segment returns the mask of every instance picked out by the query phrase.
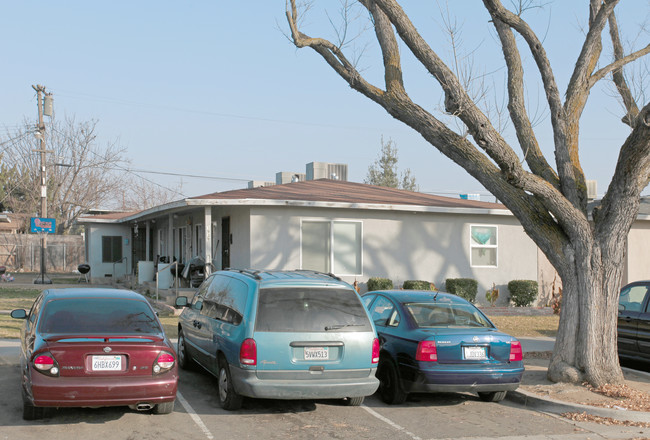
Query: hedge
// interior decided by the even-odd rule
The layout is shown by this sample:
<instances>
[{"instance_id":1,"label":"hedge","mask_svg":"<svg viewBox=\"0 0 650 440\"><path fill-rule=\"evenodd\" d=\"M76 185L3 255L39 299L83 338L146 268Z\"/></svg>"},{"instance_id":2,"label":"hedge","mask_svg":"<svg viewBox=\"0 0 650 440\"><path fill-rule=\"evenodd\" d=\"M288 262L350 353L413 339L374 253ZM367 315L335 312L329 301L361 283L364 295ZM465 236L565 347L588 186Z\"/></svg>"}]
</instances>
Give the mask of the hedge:
<instances>
[{"instance_id":1,"label":"hedge","mask_svg":"<svg viewBox=\"0 0 650 440\"><path fill-rule=\"evenodd\" d=\"M405 290L433 290L432 285L430 282L422 280L405 280L402 287Z\"/></svg>"},{"instance_id":2,"label":"hedge","mask_svg":"<svg viewBox=\"0 0 650 440\"><path fill-rule=\"evenodd\" d=\"M388 290L393 289L393 283L391 279L385 278L374 277L368 279L367 283L367 287L368 291L383 290Z\"/></svg>"},{"instance_id":3,"label":"hedge","mask_svg":"<svg viewBox=\"0 0 650 440\"><path fill-rule=\"evenodd\" d=\"M508 283L508 289L510 292L510 298L515 305L516 306L528 306L534 302L538 294L538 282L533 280L513 280Z\"/></svg>"},{"instance_id":4,"label":"hedge","mask_svg":"<svg viewBox=\"0 0 650 440\"><path fill-rule=\"evenodd\" d=\"M478 289L478 283L476 280L468 278L448 278L445 282L446 291L453 294L457 295L465 299L470 302L474 302L475 301Z\"/></svg>"}]
</instances>

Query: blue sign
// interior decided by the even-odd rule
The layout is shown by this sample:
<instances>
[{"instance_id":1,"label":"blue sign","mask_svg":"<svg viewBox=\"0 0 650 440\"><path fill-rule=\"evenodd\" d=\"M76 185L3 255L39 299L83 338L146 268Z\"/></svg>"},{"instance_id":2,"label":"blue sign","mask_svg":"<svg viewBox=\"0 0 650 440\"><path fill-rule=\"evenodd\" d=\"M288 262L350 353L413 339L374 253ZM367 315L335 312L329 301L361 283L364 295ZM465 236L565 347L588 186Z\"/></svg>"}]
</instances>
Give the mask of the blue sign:
<instances>
[{"instance_id":1,"label":"blue sign","mask_svg":"<svg viewBox=\"0 0 650 440\"><path fill-rule=\"evenodd\" d=\"M54 218L31 218L31 233L55 233L56 226Z\"/></svg>"}]
</instances>

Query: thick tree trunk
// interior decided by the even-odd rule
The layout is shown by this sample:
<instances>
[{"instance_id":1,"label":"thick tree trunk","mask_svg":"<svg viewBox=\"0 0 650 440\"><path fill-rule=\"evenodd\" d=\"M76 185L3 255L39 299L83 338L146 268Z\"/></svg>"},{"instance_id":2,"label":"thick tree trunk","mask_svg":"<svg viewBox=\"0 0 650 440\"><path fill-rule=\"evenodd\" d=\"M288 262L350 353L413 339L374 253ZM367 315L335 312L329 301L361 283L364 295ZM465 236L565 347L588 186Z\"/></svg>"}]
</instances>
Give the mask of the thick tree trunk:
<instances>
[{"instance_id":1,"label":"thick tree trunk","mask_svg":"<svg viewBox=\"0 0 650 440\"><path fill-rule=\"evenodd\" d=\"M601 258L602 253L600 247L596 244L584 240L565 252L566 265L558 269L563 282L563 296L560 323L554 351L548 371L548 379L554 382L569 382L580 383L586 381L595 386L622 382L623 378L617 354L617 341L616 337L618 300L624 245L616 246L616 255L610 255L605 259Z\"/></svg>"}]
</instances>

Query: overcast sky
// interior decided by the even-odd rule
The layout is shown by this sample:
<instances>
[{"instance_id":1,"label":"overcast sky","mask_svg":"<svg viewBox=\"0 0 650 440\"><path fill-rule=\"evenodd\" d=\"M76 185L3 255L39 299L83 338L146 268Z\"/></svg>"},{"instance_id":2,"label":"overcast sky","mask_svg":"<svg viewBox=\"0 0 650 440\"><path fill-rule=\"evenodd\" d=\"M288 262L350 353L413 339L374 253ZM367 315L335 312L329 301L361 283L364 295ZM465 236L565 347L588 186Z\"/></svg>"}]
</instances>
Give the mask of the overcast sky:
<instances>
[{"instance_id":1,"label":"overcast sky","mask_svg":"<svg viewBox=\"0 0 650 440\"><path fill-rule=\"evenodd\" d=\"M214 177L210 179L141 173L146 178L171 188L182 184L182 194L189 196L245 187L248 180L274 180L278 171L305 172L305 164L314 161L344 163L349 165L349 180L362 182L380 150L382 137L393 141L399 150L399 169L409 168L416 178L421 191L457 197L459 193L482 193L482 200L493 202L481 185L407 127L387 115L383 109L351 89L311 49L296 49L286 38L285 0L230 1L80 1L3 1L0 24L3 67L0 76L0 128L3 138L16 131L24 119L38 117L33 85L42 84L53 93L56 117L73 116L79 121L96 119L99 143L115 141L127 148L133 169ZM611 85L604 82L593 90L581 124L581 160L588 179L598 180L598 194L605 193L619 149L630 130L620 123L621 107L611 96ZM566 88L583 36L588 1L556 0L526 14L545 45L562 91ZM459 58L472 64L475 77L483 78L487 90L501 90L505 74L493 28L480 0L450 1L449 10L459 28ZM420 31L430 38L432 47L447 61L453 59L448 36L443 31L445 1L410 0L402 3ZM423 106L441 117L440 87L403 51L407 92ZM635 50L650 41L648 31L639 33L640 24L649 20L650 0L624 0L619 8L619 25ZM521 46L527 65L527 94L530 103L540 100L538 136L553 163L548 117L538 76L530 63L530 54ZM356 39L354 48L366 47L359 63L370 80L381 87L381 60L371 31ZM316 8L304 23L310 36L333 37L325 17ZM337 1L320 1L336 7ZM335 7L329 17L337 20Z\"/></svg>"}]
</instances>

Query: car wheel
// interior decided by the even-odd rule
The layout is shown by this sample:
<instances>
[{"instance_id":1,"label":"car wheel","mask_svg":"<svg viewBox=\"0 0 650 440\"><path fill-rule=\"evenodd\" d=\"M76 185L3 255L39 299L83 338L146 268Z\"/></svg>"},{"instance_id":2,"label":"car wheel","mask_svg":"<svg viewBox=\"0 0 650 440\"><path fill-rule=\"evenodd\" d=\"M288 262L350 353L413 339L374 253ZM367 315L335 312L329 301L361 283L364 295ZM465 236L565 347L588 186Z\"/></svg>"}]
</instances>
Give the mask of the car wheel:
<instances>
[{"instance_id":1,"label":"car wheel","mask_svg":"<svg viewBox=\"0 0 650 440\"><path fill-rule=\"evenodd\" d=\"M242 406L243 397L235 392L232 382L231 376L228 364L226 360L222 358L219 362L218 385L218 394L220 406L226 410L238 410Z\"/></svg>"},{"instance_id":2,"label":"car wheel","mask_svg":"<svg viewBox=\"0 0 650 440\"><path fill-rule=\"evenodd\" d=\"M43 418L44 414L44 407L35 407L30 403L24 400L23 405L23 420L37 420Z\"/></svg>"},{"instance_id":3,"label":"car wheel","mask_svg":"<svg viewBox=\"0 0 650 440\"><path fill-rule=\"evenodd\" d=\"M499 391L497 392L478 392L479 397L482 401L489 402L499 402L501 401L505 398L507 391Z\"/></svg>"},{"instance_id":4,"label":"car wheel","mask_svg":"<svg viewBox=\"0 0 650 440\"><path fill-rule=\"evenodd\" d=\"M345 406L359 406L362 404L364 400L364 396L360 396L362 397L350 397L346 398L343 402Z\"/></svg>"},{"instance_id":5,"label":"car wheel","mask_svg":"<svg viewBox=\"0 0 650 440\"><path fill-rule=\"evenodd\" d=\"M154 408L153 412L156 414L169 414L173 412L175 401L170 401L172 402L165 402L157 404Z\"/></svg>"},{"instance_id":6,"label":"car wheel","mask_svg":"<svg viewBox=\"0 0 650 440\"><path fill-rule=\"evenodd\" d=\"M402 390L397 369L394 363L388 359L381 359L378 368L377 376L380 382L379 389L380 394L383 401L388 404L401 404L407 399L407 393Z\"/></svg>"},{"instance_id":7,"label":"car wheel","mask_svg":"<svg viewBox=\"0 0 650 440\"><path fill-rule=\"evenodd\" d=\"M178 364L180 368L185 369L191 369L193 363L187 351L183 331L179 329L178 333L177 350L177 354Z\"/></svg>"}]
</instances>

